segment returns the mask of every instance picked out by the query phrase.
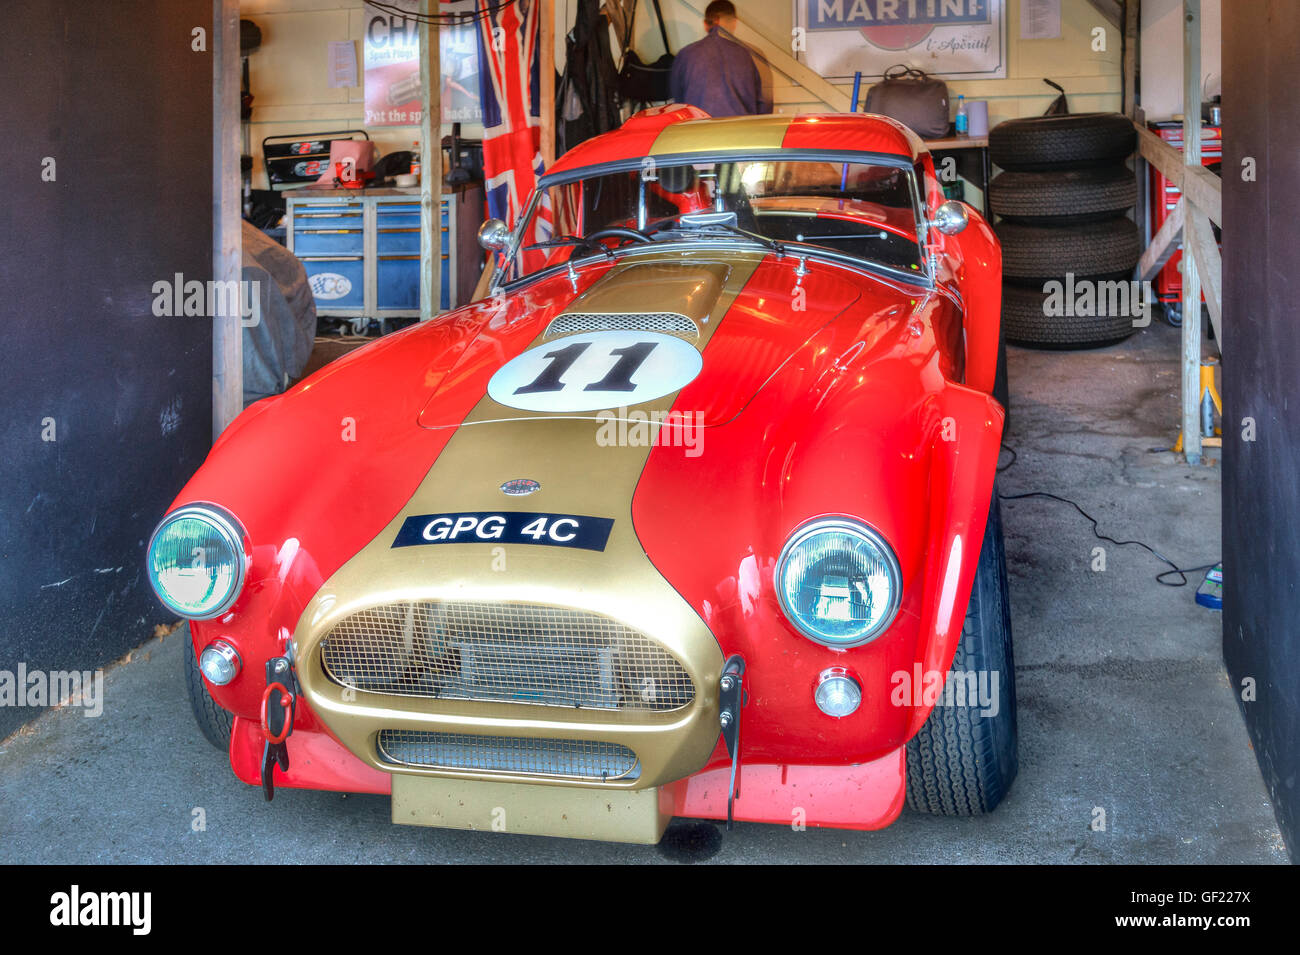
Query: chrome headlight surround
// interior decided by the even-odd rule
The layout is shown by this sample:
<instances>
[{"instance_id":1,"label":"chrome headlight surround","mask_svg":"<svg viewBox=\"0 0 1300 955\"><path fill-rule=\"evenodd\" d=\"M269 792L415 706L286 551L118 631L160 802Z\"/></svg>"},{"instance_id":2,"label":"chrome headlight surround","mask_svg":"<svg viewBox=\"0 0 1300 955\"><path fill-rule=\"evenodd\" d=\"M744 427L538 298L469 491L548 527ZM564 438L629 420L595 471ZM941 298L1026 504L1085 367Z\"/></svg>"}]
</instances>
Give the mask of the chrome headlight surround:
<instances>
[{"instance_id":1,"label":"chrome headlight surround","mask_svg":"<svg viewBox=\"0 0 1300 955\"><path fill-rule=\"evenodd\" d=\"M793 627L810 640L833 649L846 649L864 645L883 633L894 620L901 602L901 571L895 554L883 536L864 523L845 517L815 519L796 528L783 546L775 568L774 583L782 613ZM816 629L797 608L791 605L787 584L787 576L794 569L791 562L819 537L831 534L846 535L865 545L875 552L885 573L888 589L883 609L873 622L867 621L859 631L844 634L829 633Z\"/></svg>"},{"instance_id":2,"label":"chrome headlight surround","mask_svg":"<svg viewBox=\"0 0 1300 955\"><path fill-rule=\"evenodd\" d=\"M197 503L183 506L164 516L152 534L146 552L146 571L151 587L158 598L168 609L186 619L205 620L221 616L233 605L241 593L247 574L249 560L244 547L246 532L234 516L216 505ZM207 526L219 542L227 548L234 567L234 576L226 592L218 602L200 613L195 613L192 609L178 605L159 583L155 562L157 546L163 534L170 526L183 519L196 520Z\"/></svg>"}]
</instances>

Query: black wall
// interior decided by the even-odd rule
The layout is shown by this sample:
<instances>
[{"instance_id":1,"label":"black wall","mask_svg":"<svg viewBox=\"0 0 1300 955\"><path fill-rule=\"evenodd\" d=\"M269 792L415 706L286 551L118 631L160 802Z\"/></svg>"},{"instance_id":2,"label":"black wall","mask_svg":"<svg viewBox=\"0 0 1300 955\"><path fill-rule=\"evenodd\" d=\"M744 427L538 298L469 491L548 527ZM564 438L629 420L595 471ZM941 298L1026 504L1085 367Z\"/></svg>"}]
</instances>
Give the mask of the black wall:
<instances>
[{"instance_id":1,"label":"black wall","mask_svg":"<svg viewBox=\"0 0 1300 955\"><path fill-rule=\"evenodd\" d=\"M211 433L211 324L204 318L154 318L152 284L178 273L206 282L211 276L212 3L207 0L44 0L34 3L0 2L0 89L4 90L0 144L0 559L0 669L83 670L99 667L148 639L168 615L153 597L143 572L143 548L157 519L206 453ZM26 707L0 707L0 739L38 713ZM191 30L205 28L208 53L191 50ZM55 182L41 181L45 156L55 160ZM52 418L55 441L42 440Z\"/></svg>"},{"instance_id":2,"label":"black wall","mask_svg":"<svg viewBox=\"0 0 1300 955\"><path fill-rule=\"evenodd\" d=\"M1295 209L1300 183L1300 102L1295 89L1300 66L1300 7L1292 0L1235 0L1223 18L1224 194L1223 254L1224 276L1224 455L1223 522L1225 583L1224 656L1239 698L1244 680L1254 679L1256 700L1241 704L1291 857L1300 852L1300 375L1300 218ZM1243 181L1243 159L1254 160L1256 181ZM1243 418L1254 418L1256 433L1253 442L1243 436Z\"/></svg>"}]
</instances>

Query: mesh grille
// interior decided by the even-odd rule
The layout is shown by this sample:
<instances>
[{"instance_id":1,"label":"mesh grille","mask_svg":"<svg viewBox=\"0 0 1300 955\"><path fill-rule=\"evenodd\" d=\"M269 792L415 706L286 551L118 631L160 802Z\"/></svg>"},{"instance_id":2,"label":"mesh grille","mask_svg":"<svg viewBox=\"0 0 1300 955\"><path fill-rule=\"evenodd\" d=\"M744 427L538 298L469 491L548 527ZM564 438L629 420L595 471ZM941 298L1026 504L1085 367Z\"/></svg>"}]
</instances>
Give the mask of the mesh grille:
<instances>
[{"instance_id":1,"label":"mesh grille","mask_svg":"<svg viewBox=\"0 0 1300 955\"><path fill-rule=\"evenodd\" d=\"M585 611L540 605L485 602L416 601L382 605L346 617L321 642L322 661L326 674L338 684L358 690L400 696L593 708L631 713L673 710L686 705L694 699L694 686L688 674L670 653L640 632L604 616Z\"/></svg>"},{"instance_id":2,"label":"mesh grille","mask_svg":"<svg viewBox=\"0 0 1300 955\"><path fill-rule=\"evenodd\" d=\"M431 768L607 780L636 778L641 774L637 756L631 749L615 743L562 739L538 739L387 729L378 734L378 750L383 761L395 764Z\"/></svg>"},{"instance_id":3,"label":"mesh grille","mask_svg":"<svg viewBox=\"0 0 1300 955\"><path fill-rule=\"evenodd\" d=\"M698 338L698 329L695 323L685 315L668 312L652 313L617 313L611 314L589 313L566 313L554 318L546 330L543 337L549 338L571 333L604 330L623 330L659 332L685 338Z\"/></svg>"}]
</instances>

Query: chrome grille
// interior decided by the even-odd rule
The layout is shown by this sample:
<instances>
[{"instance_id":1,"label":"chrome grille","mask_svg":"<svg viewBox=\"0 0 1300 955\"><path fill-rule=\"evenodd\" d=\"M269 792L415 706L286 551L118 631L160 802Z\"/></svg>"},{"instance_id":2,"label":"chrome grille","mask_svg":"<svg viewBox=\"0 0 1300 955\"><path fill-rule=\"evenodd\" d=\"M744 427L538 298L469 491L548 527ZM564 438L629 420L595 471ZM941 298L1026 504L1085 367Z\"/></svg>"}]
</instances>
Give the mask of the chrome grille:
<instances>
[{"instance_id":1,"label":"chrome grille","mask_svg":"<svg viewBox=\"0 0 1300 955\"><path fill-rule=\"evenodd\" d=\"M697 338L699 333L697 325L688 317L679 313L659 312L651 313L568 313L557 316L549 325L544 334L545 338L579 332L607 330L626 330L659 332L685 338Z\"/></svg>"},{"instance_id":2,"label":"chrome grille","mask_svg":"<svg viewBox=\"0 0 1300 955\"><path fill-rule=\"evenodd\" d=\"M428 600L383 605L354 613L335 626L321 642L321 661L327 675L337 684L360 691L400 696L590 708L627 713L668 711L687 705L694 699L694 685L686 671L667 650L640 632L610 618L591 612L545 605Z\"/></svg>"},{"instance_id":3,"label":"chrome grille","mask_svg":"<svg viewBox=\"0 0 1300 955\"><path fill-rule=\"evenodd\" d=\"M385 729L378 734L377 746L381 759L391 764L438 769L607 780L634 779L641 774L637 756L631 749L615 743L565 739L503 737L439 732Z\"/></svg>"}]
</instances>

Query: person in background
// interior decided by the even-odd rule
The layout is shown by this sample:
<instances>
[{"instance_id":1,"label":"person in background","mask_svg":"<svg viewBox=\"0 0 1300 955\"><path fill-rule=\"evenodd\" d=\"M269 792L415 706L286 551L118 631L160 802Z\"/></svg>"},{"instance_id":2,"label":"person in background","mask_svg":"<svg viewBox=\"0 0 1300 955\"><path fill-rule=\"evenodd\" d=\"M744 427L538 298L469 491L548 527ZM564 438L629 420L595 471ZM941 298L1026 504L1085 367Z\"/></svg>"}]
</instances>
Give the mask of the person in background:
<instances>
[{"instance_id":1,"label":"person in background","mask_svg":"<svg viewBox=\"0 0 1300 955\"><path fill-rule=\"evenodd\" d=\"M670 76L670 90L675 102L697 106L715 117L767 113L774 111L771 93L767 92L753 52L733 36L737 21L735 5L729 0L712 0L705 9L704 24L708 36L683 48L675 57Z\"/></svg>"}]
</instances>

